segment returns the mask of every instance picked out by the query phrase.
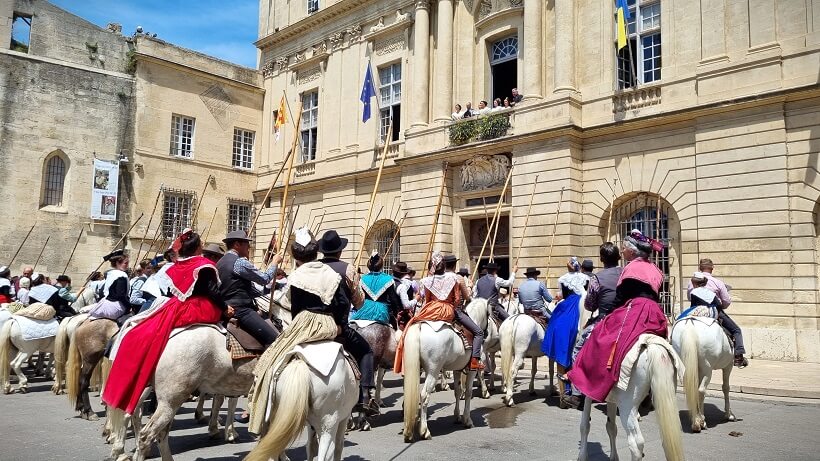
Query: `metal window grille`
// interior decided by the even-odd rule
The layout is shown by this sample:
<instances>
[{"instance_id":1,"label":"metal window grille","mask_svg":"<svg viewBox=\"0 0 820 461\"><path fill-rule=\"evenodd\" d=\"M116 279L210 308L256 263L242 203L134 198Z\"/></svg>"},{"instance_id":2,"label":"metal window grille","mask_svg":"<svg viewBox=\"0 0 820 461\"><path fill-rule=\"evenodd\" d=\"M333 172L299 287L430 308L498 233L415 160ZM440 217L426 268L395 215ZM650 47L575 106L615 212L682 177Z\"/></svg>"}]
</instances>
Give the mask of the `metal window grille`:
<instances>
[{"instance_id":1,"label":"metal window grille","mask_svg":"<svg viewBox=\"0 0 820 461\"><path fill-rule=\"evenodd\" d=\"M307 0L307 13L310 14L314 13L319 10L319 0Z\"/></svg>"},{"instance_id":2,"label":"metal window grille","mask_svg":"<svg viewBox=\"0 0 820 461\"><path fill-rule=\"evenodd\" d=\"M318 131L318 91L314 91L303 94L303 104L301 126L300 135L301 133L301 162L304 163L316 159L316 150Z\"/></svg>"},{"instance_id":3,"label":"metal window grille","mask_svg":"<svg viewBox=\"0 0 820 461\"><path fill-rule=\"evenodd\" d=\"M517 58L518 46L518 38L514 36L512 37L508 37L493 43L491 50L491 55L490 64L493 65L515 59Z\"/></svg>"},{"instance_id":4,"label":"metal window grille","mask_svg":"<svg viewBox=\"0 0 820 461\"><path fill-rule=\"evenodd\" d=\"M391 115L393 118L393 128L391 140L396 142L399 138L400 128L400 116L402 90L401 85L401 63L398 62L379 69L380 119L380 140L384 142L388 131Z\"/></svg>"},{"instance_id":5,"label":"metal window grille","mask_svg":"<svg viewBox=\"0 0 820 461\"><path fill-rule=\"evenodd\" d=\"M624 235L628 235L632 229L637 229L645 235L654 239L657 238L666 244L663 251L659 253L653 253L649 259L660 268L664 275L664 279L660 291L660 304L667 316L673 315L674 300L673 291L675 283L674 277L670 276L670 245L674 242L669 230L669 205L661 203L660 211L651 197L640 197L616 209L613 221L616 225L613 242L620 246Z\"/></svg>"},{"instance_id":6,"label":"metal window grille","mask_svg":"<svg viewBox=\"0 0 820 461\"><path fill-rule=\"evenodd\" d=\"M177 115L172 115L170 149L170 154L174 156L186 158L191 158L193 151L193 139L195 123L195 119L193 118Z\"/></svg>"},{"instance_id":7,"label":"metal window grille","mask_svg":"<svg viewBox=\"0 0 820 461\"><path fill-rule=\"evenodd\" d=\"M628 37L627 46L620 50L616 50L617 69L616 74L618 89L626 89L638 84L650 83L661 79L661 18L659 2L639 5L635 0L627 0L631 17L627 25ZM617 36L617 17L614 22L616 26L615 31Z\"/></svg>"},{"instance_id":8,"label":"metal window grille","mask_svg":"<svg viewBox=\"0 0 820 461\"><path fill-rule=\"evenodd\" d=\"M372 230L371 242L370 246L371 250L377 250L384 260L383 272L392 274L392 265L400 260L400 235L396 235L399 230L396 224L391 221L384 221ZM386 253L389 246L395 235L396 239L391 249L389 254Z\"/></svg>"},{"instance_id":9,"label":"metal window grille","mask_svg":"<svg viewBox=\"0 0 820 461\"><path fill-rule=\"evenodd\" d=\"M61 157L57 156L53 156L47 161L45 169L43 206L62 206L63 195L66 171L65 163Z\"/></svg>"},{"instance_id":10,"label":"metal window grille","mask_svg":"<svg viewBox=\"0 0 820 461\"><path fill-rule=\"evenodd\" d=\"M191 219L194 193L187 193L183 192L177 193L170 193L166 192L164 195L162 223L163 227L163 235L167 238L174 238L184 229L191 226Z\"/></svg>"},{"instance_id":11,"label":"metal window grille","mask_svg":"<svg viewBox=\"0 0 820 461\"><path fill-rule=\"evenodd\" d=\"M247 231L250 227L251 206L249 204L230 202L228 206L228 214L227 233L238 230Z\"/></svg>"},{"instance_id":12,"label":"metal window grille","mask_svg":"<svg viewBox=\"0 0 820 461\"><path fill-rule=\"evenodd\" d=\"M233 166L246 169L251 169L253 165L253 151L255 132L236 128L234 129L233 144Z\"/></svg>"}]
</instances>

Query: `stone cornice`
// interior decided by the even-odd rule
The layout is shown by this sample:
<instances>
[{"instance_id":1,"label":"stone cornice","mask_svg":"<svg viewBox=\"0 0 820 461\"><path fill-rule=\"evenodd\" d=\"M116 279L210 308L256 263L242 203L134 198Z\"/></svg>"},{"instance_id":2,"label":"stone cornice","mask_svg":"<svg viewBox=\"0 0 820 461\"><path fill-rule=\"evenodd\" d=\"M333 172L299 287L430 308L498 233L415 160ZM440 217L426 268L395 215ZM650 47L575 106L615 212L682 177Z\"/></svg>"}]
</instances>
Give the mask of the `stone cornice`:
<instances>
[{"instance_id":1,"label":"stone cornice","mask_svg":"<svg viewBox=\"0 0 820 461\"><path fill-rule=\"evenodd\" d=\"M317 12L278 31L261 38L253 43L257 48L262 49L290 40L302 34L312 30L319 29L326 23L344 14L355 10L370 2L367 0L344 0L325 8L321 9Z\"/></svg>"},{"instance_id":2,"label":"stone cornice","mask_svg":"<svg viewBox=\"0 0 820 461\"><path fill-rule=\"evenodd\" d=\"M220 75L215 74L203 71L195 67L184 65L177 62L165 59L152 55L141 53L137 51L134 55L137 60L150 62L208 78L239 87L245 90L256 92L261 94L265 92L264 88Z\"/></svg>"}]
</instances>

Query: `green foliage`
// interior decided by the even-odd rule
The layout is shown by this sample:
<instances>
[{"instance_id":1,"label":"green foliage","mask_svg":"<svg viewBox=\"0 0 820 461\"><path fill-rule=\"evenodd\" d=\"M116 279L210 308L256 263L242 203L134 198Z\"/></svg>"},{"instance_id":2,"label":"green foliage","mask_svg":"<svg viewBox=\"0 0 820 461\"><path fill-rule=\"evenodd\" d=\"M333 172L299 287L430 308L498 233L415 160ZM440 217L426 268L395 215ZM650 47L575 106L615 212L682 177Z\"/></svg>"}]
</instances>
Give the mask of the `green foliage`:
<instances>
[{"instance_id":1,"label":"green foliage","mask_svg":"<svg viewBox=\"0 0 820 461\"><path fill-rule=\"evenodd\" d=\"M452 124L449 128L449 137L451 145L461 145L466 143L476 136L478 123L473 119L467 119L469 120L460 121Z\"/></svg>"},{"instance_id":2,"label":"green foliage","mask_svg":"<svg viewBox=\"0 0 820 461\"><path fill-rule=\"evenodd\" d=\"M135 75L137 66L136 53L134 50L129 50L126 54L126 68L125 70L128 74Z\"/></svg>"},{"instance_id":3,"label":"green foliage","mask_svg":"<svg viewBox=\"0 0 820 461\"><path fill-rule=\"evenodd\" d=\"M479 117L456 122L450 125L449 130L449 138L451 145L462 145L475 140L488 140L498 138L505 135L507 131L511 126L509 120L509 114L496 114Z\"/></svg>"}]
</instances>

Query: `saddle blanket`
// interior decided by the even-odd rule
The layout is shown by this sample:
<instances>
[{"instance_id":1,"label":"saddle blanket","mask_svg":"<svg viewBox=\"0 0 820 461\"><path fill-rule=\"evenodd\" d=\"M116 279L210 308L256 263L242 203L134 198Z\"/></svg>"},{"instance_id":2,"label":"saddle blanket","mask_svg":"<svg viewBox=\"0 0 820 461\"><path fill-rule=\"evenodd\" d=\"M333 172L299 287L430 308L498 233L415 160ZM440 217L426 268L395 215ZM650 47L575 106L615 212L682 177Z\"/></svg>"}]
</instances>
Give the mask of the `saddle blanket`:
<instances>
[{"instance_id":1,"label":"saddle blanket","mask_svg":"<svg viewBox=\"0 0 820 461\"><path fill-rule=\"evenodd\" d=\"M220 334L227 335L228 331L220 324L201 323L197 323L182 327L173 329L170 334L169 339L170 339L186 330L191 329L197 327L209 327L217 330Z\"/></svg>"},{"instance_id":2,"label":"saddle blanket","mask_svg":"<svg viewBox=\"0 0 820 461\"><path fill-rule=\"evenodd\" d=\"M377 322L372 320L366 320L359 319L355 320L352 320L348 323L353 324L359 329L363 329Z\"/></svg>"},{"instance_id":3,"label":"saddle blanket","mask_svg":"<svg viewBox=\"0 0 820 461\"><path fill-rule=\"evenodd\" d=\"M676 375L679 381L682 381L684 370L684 366L682 361L669 342L665 338L652 334L641 334L637 341L626 355L621 365L619 380L617 384L618 389L625 390L627 389L633 368L637 362L641 352L649 345L659 345L665 348L676 370Z\"/></svg>"},{"instance_id":4,"label":"saddle blanket","mask_svg":"<svg viewBox=\"0 0 820 461\"><path fill-rule=\"evenodd\" d=\"M445 327L453 329L453 325L449 322L438 320L424 320L419 323L424 323L431 327L435 332L438 332L445 328Z\"/></svg>"},{"instance_id":5,"label":"saddle blanket","mask_svg":"<svg viewBox=\"0 0 820 461\"><path fill-rule=\"evenodd\" d=\"M27 341L52 337L56 336L59 327L59 323L56 319L46 320L36 320L15 315L12 318L17 321L21 331L22 338Z\"/></svg>"},{"instance_id":6,"label":"saddle blanket","mask_svg":"<svg viewBox=\"0 0 820 461\"><path fill-rule=\"evenodd\" d=\"M8 310L4 308L0 308L0 326L2 326L5 321L11 319L12 315Z\"/></svg>"}]
</instances>

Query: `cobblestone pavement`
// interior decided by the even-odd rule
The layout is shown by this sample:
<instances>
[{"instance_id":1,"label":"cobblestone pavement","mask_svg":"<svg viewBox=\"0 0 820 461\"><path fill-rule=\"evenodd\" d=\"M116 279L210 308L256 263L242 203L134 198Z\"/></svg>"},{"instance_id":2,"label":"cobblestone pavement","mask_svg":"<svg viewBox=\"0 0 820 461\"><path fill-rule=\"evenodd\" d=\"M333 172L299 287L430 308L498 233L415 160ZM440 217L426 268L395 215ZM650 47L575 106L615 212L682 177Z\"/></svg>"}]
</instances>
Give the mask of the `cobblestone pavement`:
<instances>
[{"instance_id":1,"label":"cobblestone pavement","mask_svg":"<svg viewBox=\"0 0 820 461\"><path fill-rule=\"evenodd\" d=\"M468 430L452 423L453 392L438 392L431 398L430 424L434 439L405 445L401 434L401 380L389 373L386 380L385 407L371 432L353 432L348 435L344 451L344 459L353 460L569 460L577 456L580 411L558 409L556 398L545 398L545 381L541 372L536 384L538 396L527 396L525 381L517 395L518 406L511 409L502 406L500 396L494 394L489 400L475 399L472 417L476 427ZM817 438L820 416L817 404L733 400L733 410L741 421L730 423L722 420L722 399L707 398L706 409L709 429L700 434L683 434L687 459L710 460L728 456L736 459L755 460L789 459L793 461L816 459L820 443ZM3 461L42 460L103 460L110 451L100 436L102 422L90 422L78 418L69 406L66 397L50 394L50 381L34 377L28 394L0 395L0 457ZM255 444L244 424L237 424L241 442L232 445L208 439L206 427L193 422L193 403L188 403L177 415L171 435L170 444L177 461L241 459ZM593 424L590 440L591 460L607 460L609 451L602 406L593 412ZM646 440L646 460L663 459L662 450L653 412L640 423ZM623 430L619 426L618 443L621 459L630 459ZM288 453L293 461L304 460L305 454L301 439ZM129 450L133 448L133 438L126 443ZM95 409L100 409L98 398L94 398ZM679 409L685 405L680 395ZM681 410L681 418L686 420L686 412ZM158 450L154 448L152 454L158 457Z\"/></svg>"}]
</instances>

